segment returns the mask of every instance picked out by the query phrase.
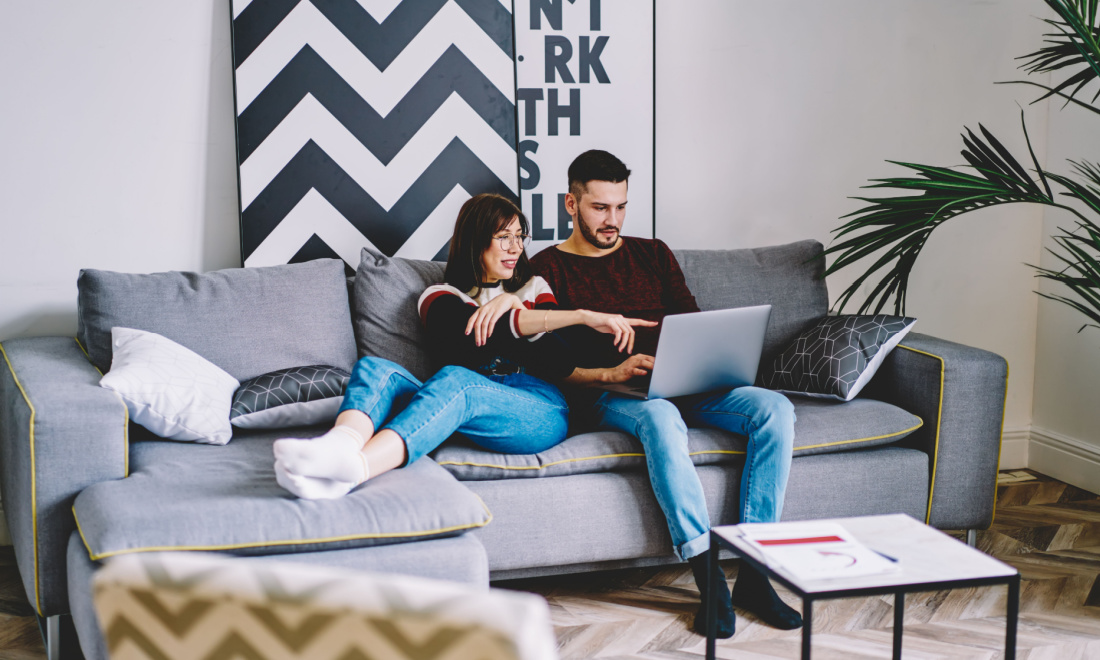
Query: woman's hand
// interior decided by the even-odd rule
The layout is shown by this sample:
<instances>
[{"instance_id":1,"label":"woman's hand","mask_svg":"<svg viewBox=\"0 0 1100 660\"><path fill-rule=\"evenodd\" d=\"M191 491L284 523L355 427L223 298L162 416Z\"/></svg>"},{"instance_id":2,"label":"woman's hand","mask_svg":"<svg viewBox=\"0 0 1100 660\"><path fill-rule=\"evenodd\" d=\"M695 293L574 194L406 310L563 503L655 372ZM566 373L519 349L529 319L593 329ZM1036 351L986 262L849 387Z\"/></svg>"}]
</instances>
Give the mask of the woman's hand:
<instances>
[{"instance_id":1,"label":"woman's hand","mask_svg":"<svg viewBox=\"0 0 1100 660\"><path fill-rule=\"evenodd\" d=\"M581 313L584 324L602 333L614 335L614 343L619 351L632 352L635 335L634 326L652 327L657 326L657 322L631 318L626 318L619 314L610 314L595 312L587 310L577 310Z\"/></svg>"},{"instance_id":2,"label":"woman's hand","mask_svg":"<svg viewBox=\"0 0 1100 660\"><path fill-rule=\"evenodd\" d=\"M478 308L471 316L466 327L465 334L469 335L473 331L475 338L475 345L480 346L485 345L500 317L512 309L525 309L519 298L513 294L503 293Z\"/></svg>"},{"instance_id":3,"label":"woman's hand","mask_svg":"<svg viewBox=\"0 0 1100 660\"><path fill-rule=\"evenodd\" d=\"M652 371L654 363L654 357L642 354L638 354L631 356L619 365L615 367L604 370L603 378L604 382L613 383L621 383L638 376L643 376Z\"/></svg>"}]
</instances>

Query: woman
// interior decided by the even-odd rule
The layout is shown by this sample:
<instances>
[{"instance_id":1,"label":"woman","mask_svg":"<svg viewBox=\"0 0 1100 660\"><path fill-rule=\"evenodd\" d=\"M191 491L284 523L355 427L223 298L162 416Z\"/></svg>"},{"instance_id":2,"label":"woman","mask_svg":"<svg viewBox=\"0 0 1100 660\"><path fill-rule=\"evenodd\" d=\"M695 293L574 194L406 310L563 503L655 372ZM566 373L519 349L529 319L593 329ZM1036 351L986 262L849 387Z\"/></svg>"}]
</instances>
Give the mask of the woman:
<instances>
[{"instance_id":1,"label":"woman","mask_svg":"<svg viewBox=\"0 0 1100 660\"><path fill-rule=\"evenodd\" d=\"M277 483L302 499L338 498L373 476L410 464L458 431L487 450L509 453L537 453L553 447L566 437L569 409L559 389L550 382L568 378L577 366L563 344L547 332L577 324L611 335L618 350L630 352L633 348L634 326L655 323L583 310L560 310L545 280L532 274L524 248L529 242L527 219L511 201L498 195L484 194L469 199L458 213L443 285L430 286L419 298L418 309L426 328L433 360L443 367L423 385L403 367L383 358L365 357L355 366L334 428L316 439L279 439L274 446Z\"/></svg>"}]
</instances>

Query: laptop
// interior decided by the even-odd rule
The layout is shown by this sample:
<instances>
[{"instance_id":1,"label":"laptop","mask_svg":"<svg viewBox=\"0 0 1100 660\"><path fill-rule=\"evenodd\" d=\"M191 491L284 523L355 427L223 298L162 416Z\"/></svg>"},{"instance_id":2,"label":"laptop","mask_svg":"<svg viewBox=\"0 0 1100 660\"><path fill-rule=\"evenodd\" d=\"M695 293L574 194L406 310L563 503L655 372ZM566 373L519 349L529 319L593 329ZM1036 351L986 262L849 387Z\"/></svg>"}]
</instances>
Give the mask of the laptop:
<instances>
[{"instance_id":1,"label":"laptop","mask_svg":"<svg viewBox=\"0 0 1100 660\"><path fill-rule=\"evenodd\" d=\"M651 374L638 382L633 379L625 383L602 385L602 389L641 399L668 398L751 385L755 382L772 305L756 306L671 315L664 318Z\"/></svg>"}]
</instances>

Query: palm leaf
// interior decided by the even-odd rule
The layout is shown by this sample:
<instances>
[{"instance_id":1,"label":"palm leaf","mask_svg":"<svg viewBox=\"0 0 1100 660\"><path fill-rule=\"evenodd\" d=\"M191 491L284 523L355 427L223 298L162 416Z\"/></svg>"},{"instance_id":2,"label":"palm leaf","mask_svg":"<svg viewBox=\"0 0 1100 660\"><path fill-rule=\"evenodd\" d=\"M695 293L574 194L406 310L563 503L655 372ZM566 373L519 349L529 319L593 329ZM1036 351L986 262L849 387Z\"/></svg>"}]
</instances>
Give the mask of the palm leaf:
<instances>
[{"instance_id":1,"label":"palm leaf","mask_svg":"<svg viewBox=\"0 0 1100 660\"><path fill-rule=\"evenodd\" d=\"M1028 81L1012 81L1006 84L1028 84L1045 89L1046 93L1035 99L1032 104L1056 95L1078 105L1100 112L1095 106L1077 99L1076 95L1090 83L1100 78L1100 28L1097 24L1097 0L1044 0L1062 20L1044 20L1058 31L1044 35L1044 46L1034 52L1016 59L1025 60L1020 68L1030 73L1043 73L1066 72L1071 74L1053 87ZM1100 96L1100 87L1090 101L1095 102Z\"/></svg>"},{"instance_id":2,"label":"palm leaf","mask_svg":"<svg viewBox=\"0 0 1100 660\"><path fill-rule=\"evenodd\" d=\"M1071 160L1076 178L1044 172L1035 156L1021 111L1021 118L1035 179L991 132L980 126L980 136L967 129L963 139L967 171L894 161L887 161L911 171L911 175L872 180L866 188L897 190L906 194L890 197L854 197L867 205L840 218L847 221L834 231L834 241L821 256L834 255L834 262L824 271L826 276L867 259L875 260L838 298L837 306L841 312L868 282L874 282L859 309L860 314L873 308L877 314L893 299L895 314L904 315L910 272L933 230L949 219L976 209L1002 204L1023 202L1038 203L1066 210L1077 217L1076 227L1053 236L1057 249L1048 250L1060 263L1060 269L1036 267L1036 276L1063 285L1068 291L1038 295L1068 305L1093 321L1084 325L1100 328L1100 223L1074 207L1056 201L1066 196L1100 217L1100 164ZM1075 97L1100 76L1100 26L1097 22L1100 0L1044 0L1061 20L1046 20L1058 32L1046 34L1043 48L1023 57L1021 68L1030 73L1067 73L1066 77L1052 87L1027 80L1001 84L1028 84L1047 91L1035 102L1055 96L1100 114L1100 108ZM1057 198L1051 189L1051 181L1062 189ZM1100 89L1090 98L1093 103L1100 97Z\"/></svg>"},{"instance_id":3,"label":"palm leaf","mask_svg":"<svg viewBox=\"0 0 1100 660\"><path fill-rule=\"evenodd\" d=\"M896 197L854 198L868 203L864 208L842 217L849 220L835 231L835 241L823 254L836 256L825 272L827 276L877 253L878 259L840 295L836 305L841 312L865 283L876 275L881 276L859 307L860 314L872 309L879 313L893 298L895 314L904 314L910 271L933 230L948 219L976 209L1002 204L1024 202L1055 204L1045 175L1030 151L1032 162L1040 177L1038 184L1015 157L984 126L980 126L981 137L968 129L963 136L964 148L962 155L976 174L945 168L889 161L913 171L918 175L875 180L866 188L892 188L914 193ZM1031 151L1031 147L1025 124L1024 133Z\"/></svg>"},{"instance_id":4,"label":"palm leaf","mask_svg":"<svg viewBox=\"0 0 1100 660\"><path fill-rule=\"evenodd\" d=\"M1100 249L1100 231L1092 227L1080 227L1077 232L1065 232L1053 238L1062 251L1049 250L1064 266L1059 270L1036 267L1037 277L1051 280L1068 288L1076 297L1038 292L1042 297L1063 303L1080 312L1094 322L1083 325L1079 332L1090 325L1100 328Z\"/></svg>"}]
</instances>

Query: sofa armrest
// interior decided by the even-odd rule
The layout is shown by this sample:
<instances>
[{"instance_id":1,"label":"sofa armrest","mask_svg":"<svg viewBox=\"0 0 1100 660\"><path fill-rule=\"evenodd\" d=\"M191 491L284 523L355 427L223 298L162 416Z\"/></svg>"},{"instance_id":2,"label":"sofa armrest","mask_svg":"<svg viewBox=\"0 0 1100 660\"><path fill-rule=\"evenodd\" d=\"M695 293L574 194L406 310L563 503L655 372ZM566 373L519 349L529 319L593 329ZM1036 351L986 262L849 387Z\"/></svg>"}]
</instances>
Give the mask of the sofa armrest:
<instances>
[{"instance_id":1,"label":"sofa armrest","mask_svg":"<svg viewBox=\"0 0 1100 660\"><path fill-rule=\"evenodd\" d=\"M42 337L9 340L0 344L0 488L4 512L12 536L17 562L28 597L41 617L67 613L66 546L75 524L71 508L76 495L91 484L128 475L128 415L125 404L117 394L98 385L101 376L74 338Z\"/></svg>"},{"instance_id":2,"label":"sofa armrest","mask_svg":"<svg viewBox=\"0 0 1100 660\"><path fill-rule=\"evenodd\" d=\"M910 333L885 360L868 388L867 395L893 404L921 417L925 422L922 428L904 440L902 445L919 448L929 455L929 502L926 523L941 529L985 529L992 524L994 509L1008 375L1008 363L1000 356L990 352L925 335Z\"/></svg>"}]
</instances>

